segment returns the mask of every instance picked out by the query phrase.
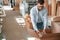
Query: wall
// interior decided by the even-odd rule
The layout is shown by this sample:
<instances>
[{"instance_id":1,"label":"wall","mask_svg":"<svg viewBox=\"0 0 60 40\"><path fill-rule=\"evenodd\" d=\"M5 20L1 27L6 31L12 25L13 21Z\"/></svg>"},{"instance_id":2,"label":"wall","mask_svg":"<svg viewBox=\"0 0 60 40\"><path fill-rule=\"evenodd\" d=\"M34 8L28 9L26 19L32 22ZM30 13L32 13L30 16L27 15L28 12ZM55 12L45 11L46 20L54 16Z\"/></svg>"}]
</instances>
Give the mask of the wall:
<instances>
[{"instance_id":1,"label":"wall","mask_svg":"<svg viewBox=\"0 0 60 40\"><path fill-rule=\"evenodd\" d=\"M0 4L3 3L3 0L0 0Z\"/></svg>"},{"instance_id":2,"label":"wall","mask_svg":"<svg viewBox=\"0 0 60 40\"><path fill-rule=\"evenodd\" d=\"M8 0L3 0L3 4L6 5L8 5L9 1L8 3Z\"/></svg>"}]
</instances>

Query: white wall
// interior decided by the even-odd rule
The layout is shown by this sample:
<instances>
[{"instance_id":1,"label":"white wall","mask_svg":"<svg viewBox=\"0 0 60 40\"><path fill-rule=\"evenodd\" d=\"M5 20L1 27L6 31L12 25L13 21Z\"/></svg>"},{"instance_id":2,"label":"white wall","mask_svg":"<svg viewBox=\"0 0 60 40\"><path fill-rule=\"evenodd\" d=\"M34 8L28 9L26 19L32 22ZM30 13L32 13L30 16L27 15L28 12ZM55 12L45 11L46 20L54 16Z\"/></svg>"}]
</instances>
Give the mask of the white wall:
<instances>
[{"instance_id":1,"label":"white wall","mask_svg":"<svg viewBox=\"0 0 60 40\"><path fill-rule=\"evenodd\" d=\"M51 2L51 0L48 0L49 5ZM60 0L57 0L56 1L57 4L57 1L60 1Z\"/></svg>"},{"instance_id":2,"label":"white wall","mask_svg":"<svg viewBox=\"0 0 60 40\"><path fill-rule=\"evenodd\" d=\"M0 0L0 2L3 2L3 0Z\"/></svg>"},{"instance_id":3,"label":"white wall","mask_svg":"<svg viewBox=\"0 0 60 40\"><path fill-rule=\"evenodd\" d=\"M28 2L32 2L37 0L25 0Z\"/></svg>"},{"instance_id":4,"label":"white wall","mask_svg":"<svg viewBox=\"0 0 60 40\"><path fill-rule=\"evenodd\" d=\"M3 0L0 0L0 3L3 3Z\"/></svg>"}]
</instances>

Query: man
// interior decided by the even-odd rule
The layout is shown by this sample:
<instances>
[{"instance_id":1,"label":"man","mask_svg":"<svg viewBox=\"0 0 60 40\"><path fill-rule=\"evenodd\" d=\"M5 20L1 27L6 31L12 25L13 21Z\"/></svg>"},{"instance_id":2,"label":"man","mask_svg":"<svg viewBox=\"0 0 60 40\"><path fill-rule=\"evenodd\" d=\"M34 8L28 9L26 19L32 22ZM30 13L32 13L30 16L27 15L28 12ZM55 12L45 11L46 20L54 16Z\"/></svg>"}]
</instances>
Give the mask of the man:
<instances>
[{"instance_id":1,"label":"man","mask_svg":"<svg viewBox=\"0 0 60 40\"><path fill-rule=\"evenodd\" d=\"M33 7L30 11L31 23L32 21L33 29L38 33L42 33L40 31L42 30L43 33L45 33L45 30L47 26L47 15L48 11L47 10L44 6L44 0L38 0L37 5Z\"/></svg>"}]
</instances>

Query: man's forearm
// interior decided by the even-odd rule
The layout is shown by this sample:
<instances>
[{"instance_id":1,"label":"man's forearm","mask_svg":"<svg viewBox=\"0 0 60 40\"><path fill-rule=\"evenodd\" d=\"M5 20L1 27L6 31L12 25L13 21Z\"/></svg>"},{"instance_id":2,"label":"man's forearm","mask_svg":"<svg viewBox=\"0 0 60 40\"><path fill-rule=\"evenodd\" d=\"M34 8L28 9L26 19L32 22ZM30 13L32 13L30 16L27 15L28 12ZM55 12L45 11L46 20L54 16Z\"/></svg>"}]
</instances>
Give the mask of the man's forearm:
<instances>
[{"instance_id":1,"label":"man's forearm","mask_svg":"<svg viewBox=\"0 0 60 40\"><path fill-rule=\"evenodd\" d=\"M33 26L33 29L36 31L38 31L36 24L37 23L32 22Z\"/></svg>"}]
</instances>

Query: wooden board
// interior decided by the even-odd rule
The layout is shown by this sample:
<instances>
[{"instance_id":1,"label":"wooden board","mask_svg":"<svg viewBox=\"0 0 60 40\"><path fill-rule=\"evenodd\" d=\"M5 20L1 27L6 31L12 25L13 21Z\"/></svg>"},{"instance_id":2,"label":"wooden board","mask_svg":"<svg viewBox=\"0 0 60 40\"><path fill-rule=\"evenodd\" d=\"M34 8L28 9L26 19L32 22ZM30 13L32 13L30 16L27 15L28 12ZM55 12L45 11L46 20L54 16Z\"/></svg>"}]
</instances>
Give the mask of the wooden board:
<instances>
[{"instance_id":1,"label":"wooden board","mask_svg":"<svg viewBox=\"0 0 60 40\"><path fill-rule=\"evenodd\" d=\"M60 1L58 1L57 4L57 12L56 16L60 16Z\"/></svg>"},{"instance_id":2,"label":"wooden board","mask_svg":"<svg viewBox=\"0 0 60 40\"><path fill-rule=\"evenodd\" d=\"M55 17L56 11L56 0L51 0L51 4L52 10L51 9L52 13L51 11L53 17L54 15Z\"/></svg>"},{"instance_id":3,"label":"wooden board","mask_svg":"<svg viewBox=\"0 0 60 40\"><path fill-rule=\"evenodd\" d=\"M41 40L60 40L60 33L55 33L57 34L47 34L42 37Z\"/></svg>"}]
</instances>

